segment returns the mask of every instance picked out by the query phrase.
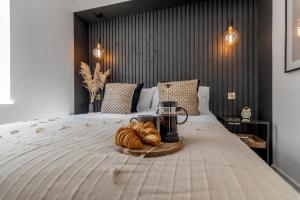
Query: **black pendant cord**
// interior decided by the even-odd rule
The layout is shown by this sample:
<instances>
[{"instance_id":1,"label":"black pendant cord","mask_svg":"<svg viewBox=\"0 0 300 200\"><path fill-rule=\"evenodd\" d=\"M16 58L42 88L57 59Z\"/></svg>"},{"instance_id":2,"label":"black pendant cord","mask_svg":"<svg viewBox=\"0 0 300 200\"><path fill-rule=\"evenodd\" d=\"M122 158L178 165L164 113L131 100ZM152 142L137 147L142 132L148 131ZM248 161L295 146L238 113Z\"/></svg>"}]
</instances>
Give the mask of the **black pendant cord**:
<instances>
[{"instance_id":1,"label":"black pendant cord","mask_svg":"<svg viewBox=\"0 0 300 200\"><path fill-rule=\"evenodd\" d=\"M231 26L233 26L233 0L231 0Z\"/></svg>"},{"instance_id":2,"label":"black pendant cord","mask_svg":"<svg viewBox=\"0 0 300 200\"><path fill-rule=\"evenodd\" d=\"M95 15L97 19L97 24L101 24L100 23L101 18L103 18L103 14L102 13L99 13L95 14ZM100 32L99 34L97 43L100 44Z\"/></svg>"},{"instance_id":3,"label":"black pendant cord","mask_svg":"<svg viewBox=\"0 0 300 200\"><path fill-rule=\"evenodd\" d=\"M100 42L100 34L98 33L99 34L98 37L97 43L99 44ZM100 18L98 16L97 21L98 25L100 22Z\"/></svg>"},{"instance_id":4,"label":"black pendant cord","mask_svg":"<svg viewBox=\"0 0 300 200\"><path fill-rule=\"evenodd\" d=\"M231 26L233 27L233 0L231 0L231 2L230 4L229 2L230 0L228 0L226 1L227 5L227 18L228 16L227 23L228 27Z\"/></svg>"},{"instance_id":5,"label":"black pendant cord","mask_svg":"<svg viewBox=\"0 0 300 200\"><path fill-rule=\"evenodd\" d=\"M233 26L233 18L231 18L227 20L228 27L229 26Z\"/></svg>"}]
</instances>

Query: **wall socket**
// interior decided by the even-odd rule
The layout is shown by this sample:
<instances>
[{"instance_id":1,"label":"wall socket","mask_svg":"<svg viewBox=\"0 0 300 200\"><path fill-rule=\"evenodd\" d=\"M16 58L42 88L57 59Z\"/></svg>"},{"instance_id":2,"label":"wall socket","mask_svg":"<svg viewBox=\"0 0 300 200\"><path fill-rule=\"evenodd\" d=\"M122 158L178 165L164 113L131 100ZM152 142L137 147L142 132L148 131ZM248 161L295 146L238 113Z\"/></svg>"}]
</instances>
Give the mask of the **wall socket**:
<instances>
[{"instance_id":1,"label":"wall socket","mask_svg":"<svg viewBox=\"0 0 300 200\"><path fill-rule=\"evenodd\" d=\"M236 93L234 92L228 92L228 100L235 100L236 98Z\"/></svg>"}]
</instances>

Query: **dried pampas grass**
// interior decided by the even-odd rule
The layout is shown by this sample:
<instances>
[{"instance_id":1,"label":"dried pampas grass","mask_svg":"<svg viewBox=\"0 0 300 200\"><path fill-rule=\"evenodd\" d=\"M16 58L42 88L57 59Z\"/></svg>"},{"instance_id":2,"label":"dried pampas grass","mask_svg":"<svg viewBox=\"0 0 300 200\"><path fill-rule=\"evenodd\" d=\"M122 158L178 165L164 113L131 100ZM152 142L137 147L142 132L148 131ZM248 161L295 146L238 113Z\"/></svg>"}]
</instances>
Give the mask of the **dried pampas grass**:
<instances>
[{"instance_id":1,"label":"dried pampas grass","mask_svg":"<svg viewBox=\"0 0 300 200\"><path fill-rule=\"evenodd\" d=\"M89 91L90 97L90 103L93 103L95 99L97 93L99 89L103 90L105 82L110 75L110 70L108 70L105 72L104 73L100 71L100 67L101 68L99 63L96 64L95 70L93 76L90 69L90 68L86 63L82 62L81 63L81 69L79 73L82 75L83 79L83 86Z\"/></svg>"}]
</instances>

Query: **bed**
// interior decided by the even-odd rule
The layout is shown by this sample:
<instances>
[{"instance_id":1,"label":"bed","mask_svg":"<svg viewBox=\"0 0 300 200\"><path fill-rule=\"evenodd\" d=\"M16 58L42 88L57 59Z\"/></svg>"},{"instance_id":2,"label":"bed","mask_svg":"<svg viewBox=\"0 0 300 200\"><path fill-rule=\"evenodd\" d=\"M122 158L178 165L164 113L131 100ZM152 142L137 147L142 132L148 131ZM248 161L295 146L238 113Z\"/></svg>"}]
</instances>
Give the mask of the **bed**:
<instances>
[{"instance_id":1,"label":"bed","mask_svg":"<svg viewBox=\"0 0 300 200\"><path fill-rule=\"evenodd\" d=\"M113 149L114 131L119 127L127 124L129 119L139 114L155 114L150 111L128 115L106 114L97 113L44 120L38 120L5 125L0 126L0 199L65 199L76 199L80 200L89 199L201 199L220 199L239 200L243 199L264 200L288 199L295 200L300 199L298 193L278 175L261 159L234 135L230 133L218 122L213 114L209 113L189 118L187 123L179 127L180 136L184 138L185 147L179 152L166 156L154 158L133 157L121 154Z\"/></svg>"}]
</instances>

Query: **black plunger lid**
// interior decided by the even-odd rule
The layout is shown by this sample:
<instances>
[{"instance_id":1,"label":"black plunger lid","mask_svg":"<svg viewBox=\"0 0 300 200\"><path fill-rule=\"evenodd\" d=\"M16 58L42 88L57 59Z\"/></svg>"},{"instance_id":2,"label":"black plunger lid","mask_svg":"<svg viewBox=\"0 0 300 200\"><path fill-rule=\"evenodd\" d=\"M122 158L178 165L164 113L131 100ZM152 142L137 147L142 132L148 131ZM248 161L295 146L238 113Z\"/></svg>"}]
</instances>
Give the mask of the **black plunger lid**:
<instances>
[{"instance_id":1,"label":"black plunger lid","mask_svg":"<svg viewBox=\"0 0 300 200\"><path fill-rule=\"evenodd\" d=\"M164 107L177 107L177 102L171 101L162 101L164 102L160 102L159 105L159 106Z\"/></svg>"}]
</instances>

